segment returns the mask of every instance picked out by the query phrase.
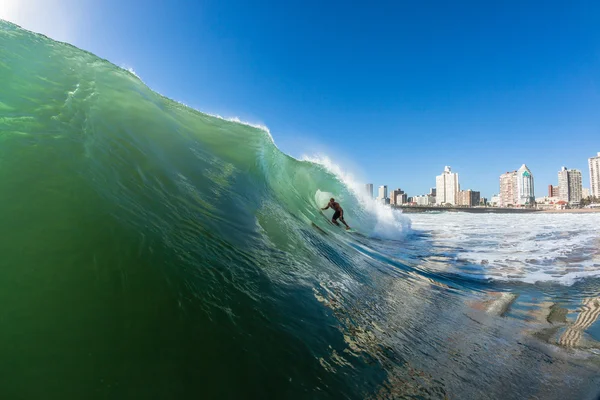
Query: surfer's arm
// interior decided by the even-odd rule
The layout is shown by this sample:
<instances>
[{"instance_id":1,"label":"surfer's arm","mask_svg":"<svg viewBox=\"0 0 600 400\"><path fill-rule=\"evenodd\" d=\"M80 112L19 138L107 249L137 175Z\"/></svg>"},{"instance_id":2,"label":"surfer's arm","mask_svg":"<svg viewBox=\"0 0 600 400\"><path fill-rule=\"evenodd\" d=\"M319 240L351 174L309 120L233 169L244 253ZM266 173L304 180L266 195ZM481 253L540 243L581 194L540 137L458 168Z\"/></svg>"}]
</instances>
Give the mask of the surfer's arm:
<instances>
[{"instance_id":1,"label":"surfer's arm","mask_svg":"<svg viewBox=\"0 0 600 400\"><path fill-rule=\"evenodd\" d=\"M329 208L330 206L330 204L328 204L325 208L321 208L321 210L325 210Z\"/></svg>"}]
</instances>

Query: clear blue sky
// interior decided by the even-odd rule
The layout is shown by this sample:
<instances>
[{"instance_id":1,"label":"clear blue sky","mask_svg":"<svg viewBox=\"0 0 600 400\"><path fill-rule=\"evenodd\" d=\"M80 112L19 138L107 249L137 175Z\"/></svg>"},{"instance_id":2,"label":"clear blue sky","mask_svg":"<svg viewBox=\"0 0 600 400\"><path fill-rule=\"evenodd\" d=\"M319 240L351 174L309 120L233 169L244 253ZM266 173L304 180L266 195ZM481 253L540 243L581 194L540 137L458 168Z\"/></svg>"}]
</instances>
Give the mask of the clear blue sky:
<instances>
[{"instance_id":1,"label":"clear blue sky","mask_svg":"<svg viewBox=\"0 0 600 400\"><path fill-rule=\"evenodd\" d=\"M294 156L322 152L376 185L404 188L411 195L426 193L446 164L460 174L461 188L479 190L488 197L497 192L499 175L527 163L535 176L536 196L546 195L547 184L555 184L560 166L582 169L585 188L590 186L586 160L600 151L600 2L596 1L476 1L368 2L353 6L353 2L319 1L252 2L238 1L7 0L9 4L1 17L74 44L122 66L131 66L152 89L201 110L268 125L280 149Z\"/></svg>"}]
</instances>

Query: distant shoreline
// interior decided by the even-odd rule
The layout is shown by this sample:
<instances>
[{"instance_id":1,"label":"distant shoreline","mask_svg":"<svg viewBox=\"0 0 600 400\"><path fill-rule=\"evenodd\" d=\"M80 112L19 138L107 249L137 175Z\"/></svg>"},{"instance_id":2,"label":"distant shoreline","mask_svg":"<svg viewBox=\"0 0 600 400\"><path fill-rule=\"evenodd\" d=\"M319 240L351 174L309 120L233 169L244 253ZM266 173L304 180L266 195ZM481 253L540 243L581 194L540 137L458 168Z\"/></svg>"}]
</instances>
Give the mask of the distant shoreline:
<instances>
[{"instance_id":1,"label":"distant shoreline","mask_svg":"<svg viewBox=\"0 0 600 400\"><path fill-rule=\"evenodd\" d=\"M405 213L445 212L459 212L468 213L491 214L512 214L535 213L600 213L600 208L564 209L548 209L544 210L533 208L511 208L489 207L438 207L416 206L392 206L392 208L401 210Z\"/></svg>"},{"instance_id":2,"label":"distant shoreline","mask_svg":"<svg viewBox=\"0 0 600 400\"><path fill-rule=\"evenodd\" d=\"M562 210L554 209L544 210L541 212L548 213L600 213L600 208L583 208L581 209L566 209Z\"/></svg>"},{"instance_id":3,"label":"distant shoreline","mask_svg":"<svg viewBox=\"0 0 600 400\"><path fill-rule=\"evenodd\" d=\"M401 210L406 213L440 212L453 212L476 213L532 213L541 212L541 210L532 208L511 208L489 207L441 207L419 206L392 206L393 208Z\"/></svg>"}]
</instances>

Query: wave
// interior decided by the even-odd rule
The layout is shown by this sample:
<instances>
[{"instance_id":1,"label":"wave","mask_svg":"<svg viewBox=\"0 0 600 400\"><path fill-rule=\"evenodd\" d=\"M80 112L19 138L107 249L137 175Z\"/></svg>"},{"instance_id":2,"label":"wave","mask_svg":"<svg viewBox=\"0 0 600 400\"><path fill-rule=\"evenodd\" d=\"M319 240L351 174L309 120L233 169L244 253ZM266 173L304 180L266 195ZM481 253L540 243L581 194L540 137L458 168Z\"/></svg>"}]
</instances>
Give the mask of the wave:
<instances>
[{"instance_id":1,"label":"wave","mask_svg":"<svg viewBox=\"0 0 600 400\"><path fill-rule=\"evenodd\" d=\"M279 151L267 127L204 114L150 90L136 74L76 48L0 21L0 287L1 343L10 343L2 358L11 367L0 390L0 397L56 398L159 397L255 398L284 397L335 398L458 397L505 396L505 383L519 371L531 377L532 366L544 365L543 375L566 374L593 383L598 371L588 366L556 360L549 364L541 353L514 347L514 336L522 337L518 323L497 323L473 314L467 301L476 301L486 287L429 265L442 251L426 233L415 231L409 218L370 199L360 181L325 156L294 158ZM563 380L545 383L541 393L525 379L516 383L515 393L524 397L574 394L572 385L564 389ZM343 205L347 222L359 233L349 233L329 223L330 213L319 210L333 196ZM492 354L511 354L511 360L494 361L476 345L482 341ZM490 308L505 314L517 296L500 296L502 305ZM473 380L472 363L486 366ZM511 339L495 340L497 334Z\"/></svg>"}]
</instances>

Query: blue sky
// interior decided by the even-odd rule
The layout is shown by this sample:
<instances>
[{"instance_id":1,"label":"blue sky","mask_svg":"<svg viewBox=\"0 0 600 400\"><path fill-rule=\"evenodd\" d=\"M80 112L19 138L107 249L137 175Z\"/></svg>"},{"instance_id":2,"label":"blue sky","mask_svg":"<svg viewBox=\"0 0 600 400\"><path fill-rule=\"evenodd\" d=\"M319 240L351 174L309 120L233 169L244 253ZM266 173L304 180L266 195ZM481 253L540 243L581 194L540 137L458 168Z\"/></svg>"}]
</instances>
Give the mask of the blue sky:
<instances>
[{"instance_id":1,"label":"blue sky","mask_svg":"<svg viewBox=\"0 0 600 400\"><path fill-rule=\"evenodd\" d=\"M447 164L460 174L461 188L479 190L487 197L498 191L499 174L527 164L533 172L538 197L546 194L548 184L556 184L560 166L582 169L585 188L590 186L586 160L600 151L600 2L482 1L365 2L361 5L335 1L241 2L227 1L7 0L0 16L28 28L71 43L120 65L131 67L152 89L201 110L267 125L281 150L294 156L323 153L369 182L402 188L412 195L426 193L435 183L435 178Z\"/></svg>"}]
</instances>

